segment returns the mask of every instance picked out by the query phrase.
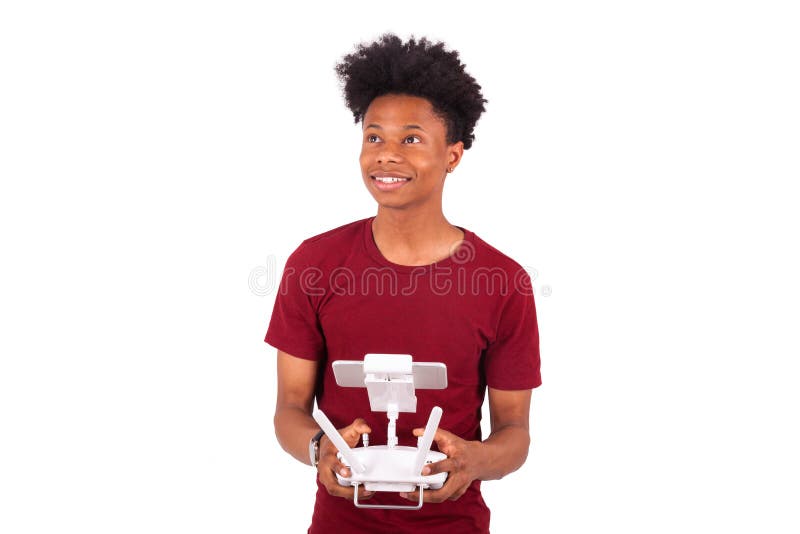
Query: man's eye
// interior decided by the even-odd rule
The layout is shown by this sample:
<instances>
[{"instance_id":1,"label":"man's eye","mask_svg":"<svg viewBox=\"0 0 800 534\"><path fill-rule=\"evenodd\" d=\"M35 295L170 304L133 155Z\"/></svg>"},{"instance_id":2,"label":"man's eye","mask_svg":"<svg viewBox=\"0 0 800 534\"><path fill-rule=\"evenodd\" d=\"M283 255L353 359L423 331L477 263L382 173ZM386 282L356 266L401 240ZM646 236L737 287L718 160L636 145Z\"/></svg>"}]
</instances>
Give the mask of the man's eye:
<instances>
[{"instance_id":1,"label":"man's eye","mask_svg":"<svg viewBox=\"0 0 800 534\"><path fill-rule=\"evenodd\" d=\"M412 136L407 136L404 140L405 143L410 144L415 143L419 143L420 141L419 137L411 135Z\"/></svg>"},{"instance_id":2,"label":"man's eye","mask_svg":"<svg viewBox=\"0 0 800 534\"><path fill-rule=\"evenodd\" d=\"M367 137L367 142L372 143L377 142L378 138L379 139L377 135L373 134L369 134Z\"/></svg>"}]
</instances>

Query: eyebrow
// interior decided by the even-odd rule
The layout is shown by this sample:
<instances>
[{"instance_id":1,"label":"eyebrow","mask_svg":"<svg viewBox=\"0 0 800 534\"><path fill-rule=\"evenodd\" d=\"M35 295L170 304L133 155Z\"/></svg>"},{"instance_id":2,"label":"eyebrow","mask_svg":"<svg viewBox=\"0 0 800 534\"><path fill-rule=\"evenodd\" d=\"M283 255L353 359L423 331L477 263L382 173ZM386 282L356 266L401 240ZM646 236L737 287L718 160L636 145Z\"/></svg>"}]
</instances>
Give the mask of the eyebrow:
<instances>
[{"instance_id":1,"label":"eyebrow","mask_svg":"<svg viewBox=\"0 0 800 534\"><path fill-rule=\"evenodd\" d=\"M414 129L418 129L424 132L425 131L421 126L414 124L403 125L404 130ZM365 129L372 128L373 128L381 130L383 129L380 125L372 123L365 126Z\"/></svg>"}]
</instances>

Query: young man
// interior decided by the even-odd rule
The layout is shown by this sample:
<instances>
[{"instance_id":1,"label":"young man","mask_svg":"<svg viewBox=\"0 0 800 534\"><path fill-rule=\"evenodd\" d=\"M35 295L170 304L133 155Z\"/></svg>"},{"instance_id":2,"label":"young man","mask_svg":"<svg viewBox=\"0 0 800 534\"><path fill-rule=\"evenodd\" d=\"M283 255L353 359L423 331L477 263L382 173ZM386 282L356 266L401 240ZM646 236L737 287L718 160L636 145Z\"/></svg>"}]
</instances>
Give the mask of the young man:
<instances>
[{"instance_id":1,"label":"young man","mask_svg":"<svg viewBox=\"0 0 800 534\"><path fill-rule=\"evenodd\" d=\"M347 104L363 131L360 161L363 182L378 204L377 214L306 239L288 258L265 341L278 349L278 388L275 421L276 436L284 449L298 460L316 467L318 489L310 533L350 530L361 532L424 532L442 525L460 533L489 532L489 511L480 494L480 481L502 478L525 462L530 442L528 425L531 389L541 385L538 330L530 277L518 263L489 245L469 230L448 222L441 209L445 177L456 169L474 138L473 129L485 106L480 87L465 70L456 53L424 39L403 42L394 35L385 35L371 45L363 45L337 65ZM366 389L337 387L330 364L336 360L360 360L368 353L412 354L414 361L444 362L447 366L448 388L418 392L417 413L403 413L397 422L398 444L414 446L433 405L442 406L444 413L434 440L437 448L449 458L426 467L430 473L448 472L443 488L424 492L425 505L418 511L357 509L352 502L354 489L339 486L334 473L347 469L336 459L336 450L311 417L314 399L352 447L367 433L372 444L386 444L386 413L370 411ZM359 487L359 499L382 504L407 504L418 500L418 494L370 493ZM480 426L481 408L487 387L492 433L483 441Z\"/></svg>"}]
</instances>

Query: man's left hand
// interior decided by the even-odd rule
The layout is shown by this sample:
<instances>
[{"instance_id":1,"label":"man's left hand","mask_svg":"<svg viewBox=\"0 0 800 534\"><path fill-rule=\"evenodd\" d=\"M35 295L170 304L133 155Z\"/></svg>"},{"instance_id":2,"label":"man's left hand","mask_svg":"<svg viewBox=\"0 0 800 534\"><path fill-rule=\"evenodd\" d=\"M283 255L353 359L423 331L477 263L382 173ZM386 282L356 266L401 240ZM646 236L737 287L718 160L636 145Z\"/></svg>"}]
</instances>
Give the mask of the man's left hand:
<instances>
[{"instance_id":1,"label":"man's left hand","mask_svg":"<svg viewBox=\"0 0 800 534\"><path fill-rule=\"evenodd\" d=\"M422 472L424 476L447 472L448 476L445 483L439 490L424 490L423 502L440 503L446 500L457 500L466 492L472 481L479 477L484 459L484 444L479 441L467 441L446 430L439 428L436 432L434 438L439 450L448 457L444 460L424 466ZM399 495L413 502L419 502L419 490L412 492L404 492ZM425 428L418 428L413 430L414 436L423 436Z\"/></svg>"}]
</instances>

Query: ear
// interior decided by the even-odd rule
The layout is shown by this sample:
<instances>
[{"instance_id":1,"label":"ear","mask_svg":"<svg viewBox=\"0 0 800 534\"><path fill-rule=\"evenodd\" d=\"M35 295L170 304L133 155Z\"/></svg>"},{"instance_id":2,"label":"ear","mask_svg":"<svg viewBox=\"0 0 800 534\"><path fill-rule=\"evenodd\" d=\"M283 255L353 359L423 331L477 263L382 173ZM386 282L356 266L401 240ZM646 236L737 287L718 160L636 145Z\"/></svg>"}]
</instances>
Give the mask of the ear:
<instances>
[{"instance_id":1,"label":"ear","mask_svg":"<svg viewBox=\"0 0 800 534\"><path fill-rule=\"evenodd\" d=\"M447 164L448 169L455 169L460 162L463 155L464 150L462 141L459 141L453 144L447 146L447 150L448 166Z\"/></svg>"}]
</instances>

